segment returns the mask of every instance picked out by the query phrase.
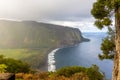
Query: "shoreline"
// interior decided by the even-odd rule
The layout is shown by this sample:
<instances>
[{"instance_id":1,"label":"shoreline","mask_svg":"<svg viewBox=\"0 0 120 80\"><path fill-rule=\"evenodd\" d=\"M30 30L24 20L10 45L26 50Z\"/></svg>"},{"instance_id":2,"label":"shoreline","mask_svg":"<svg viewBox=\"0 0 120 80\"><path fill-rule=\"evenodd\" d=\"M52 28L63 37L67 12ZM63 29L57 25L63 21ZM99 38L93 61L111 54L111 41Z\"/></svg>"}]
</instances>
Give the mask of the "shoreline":
<instances>
[{"instance_id":1,"label":"shoreline","mask_svg":"<svg viewBox=\"0 0 120 80\"><path fill-rule=\"evenodd\" d=\"M82 37L82 41L78 42L73 45L60 45L59 47L57 46L58 47L53 47L48 50L47 51L45 55L44 61L43 62L39 69L41 71L48 71L48 65L49 67L48 60L48 55L55 50L58 49L57 51L64 48L77 46L79 44L83 42L89 42L90 40L91 39L83 38ZM52 63L55 64L55 61ZM54 54L55 56L55 51ZM54 57L54 59L55 59L55 58ZM55 70L54 69L54 71L55 71Z\"/></svg>"},{"instance_id":2,"label":"shoreline","mask_svg":"<svg viewBox=\"0 0 120 80\"><path fill-rule=\"evenodd\" d=\"M57 49L57 47L53 47L47 50L43 61L41 65L40 66L39 70L44 72L48 71L48 54L51 52L55 49Z\"/></svg>"},{"instance_id":3,"label":"shoreline","mask_svg":"<svg viewBox=\"0 0 120 80\"><path fill-rule=\"evenodd\" d=\"M55 72L56 70L56 68L55 61L56 63L55 58L55 53L60 49L59 48L52 50L48 55L48 71L51 72Z\"/></svg>"}]
</instances>

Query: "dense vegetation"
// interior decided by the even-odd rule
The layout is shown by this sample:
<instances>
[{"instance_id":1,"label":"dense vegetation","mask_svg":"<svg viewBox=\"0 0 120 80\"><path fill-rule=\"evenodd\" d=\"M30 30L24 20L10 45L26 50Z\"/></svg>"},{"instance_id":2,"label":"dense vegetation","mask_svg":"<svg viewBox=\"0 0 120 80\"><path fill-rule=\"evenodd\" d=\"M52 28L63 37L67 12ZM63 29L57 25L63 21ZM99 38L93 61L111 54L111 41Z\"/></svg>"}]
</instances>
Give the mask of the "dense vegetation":
<instances>
[{"instance_id":1,"label":"dense vegetation","mask_svg":"<svg viewBox=\"0 0 120 80\"><path fill-rule=\"evenodd\" d=\"M67 67L62 68L59 70L55 72L43 72L36 74L26 74L20 73L16 74L16 79L31 80L29 79L34 80L39 80L37 79L46 80L103 80L104 76L99 70L99 68L95 65L94 65L89 68L81 67L77 66Z\"/></svg>"},{"instance_id":2,"label":"dense vegetation","mask_svg":"<svg viewBox=\"0 0 120 80\"><path fill-rule=\"evenodd\" d=\"M41 64L43 65L45 59L48 52L53 49L59 47L61 47L73 45L79 43L83 39L79 30L74 28L71 28L55 25L43 23L39 23L34 21L23 21L19 22L13 21L8 21L0 20L0 54L11 58L20 59L20 60L28 62L31 66L33 68L40 68Z\"/></svg>"},{"instance_id":3,"label":"dense vegetation","mask_svg":"<svg viewBox=\"0 0 120 80\"><path fill-rule=\"evenodd\" d=\"M28 73L30 70L30 66L26 63L19 60L16 60L12 58L6 58L2 55L0 55L0 71L1 73L6 72L13 73L17 73L21 72L24 73Z\"/></svg>"},{"instance_id":4,"label":"dense vegetation","mask_svg":"<svg viewBox=\"0 0 120 80\"><path fill-rule=\"evenodd\" d=\"M47 54L47 51L50 49L48 48L33 49L29 49L25 48L27 49L23 48L25 49L0 49L0 54L1 54L7 57L21 60L26 62L30 64L29 65L32 67L30 68L39 68L45 59Z\"/></svg>"},{"instance_id":5,"label":"dense vegetation","mask_svg":"<svg viewBox=\"0 0 120 80\"><path fill-rule=\"evenodd\" d=\"M62 80L103 80L104 76L105 77L103 73L101 72L100 71L98 66L94 65L93 65L90 67L89 68L77 66L65 67L64 67L60 69L55 72L40 72L30 69L30 66L26 63L19 60L16 60L11 58L7 58L2 55L0 55L0 73L15 73L16 75L16 80L59 80L57 79Z\"/></svg>"}]
</instances>

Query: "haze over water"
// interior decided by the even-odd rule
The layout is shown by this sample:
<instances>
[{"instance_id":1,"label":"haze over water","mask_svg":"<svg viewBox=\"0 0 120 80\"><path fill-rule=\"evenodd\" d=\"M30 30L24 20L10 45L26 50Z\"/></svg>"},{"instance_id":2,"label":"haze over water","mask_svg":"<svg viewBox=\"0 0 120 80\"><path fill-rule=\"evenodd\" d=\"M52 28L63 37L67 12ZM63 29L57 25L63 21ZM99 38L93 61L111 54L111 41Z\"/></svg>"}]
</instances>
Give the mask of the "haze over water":
<instances>
[{"instance_id":1,"label":"haze over water","mask_svg":"<svg viewBox=\"0 0 120 80\"><path fill-rule=\"evenodd\" d=\"M89 67L93 64L94 64L98 65L101 71L104 72L105 72L105 74L107 78L111 78L112 77L112 73L113 61L111 60L102 60L104 61L99 60L98 56L99 52L100 54L101 52L100 48L102 40L106 35L106 33L83 33L83 35L87 38L91 40L88 42L83 42L78 44L78 45L71 47L61 49L57 51L55 55L55 59L56 63L55 62L56 68L57 69L58 69L65 66L82 66Z\"/></svg>"}]
</instances>

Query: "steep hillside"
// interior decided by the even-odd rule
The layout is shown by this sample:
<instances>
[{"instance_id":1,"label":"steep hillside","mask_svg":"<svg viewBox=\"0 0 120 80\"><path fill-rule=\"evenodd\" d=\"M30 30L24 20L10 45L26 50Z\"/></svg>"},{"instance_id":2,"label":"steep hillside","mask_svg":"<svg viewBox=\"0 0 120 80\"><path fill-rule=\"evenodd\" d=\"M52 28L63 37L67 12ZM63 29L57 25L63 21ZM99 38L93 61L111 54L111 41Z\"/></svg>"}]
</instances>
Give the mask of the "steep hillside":
<instances>
[{"instance_id":1,"label":"steep hillside","mask_svg":"<svg viewBox=\"0 0 120 80\"><path fill-rule=\"evenodd\" d=\"M54 45L52 46L57 46L59 47L65 45L72 45L81 41L82 40L82 36L79 34L81 34L79 30L77 29L71 28L55 25L40 23L39 23L32 21L17 22L7 21L0 21L0 47L3 48L33 48L48 47Z\"/></svg>"},{"instance_id":2,"label":"steep hillside","mask_svg":"<svg viewBox=\"0 0 120 80\"><path fill-rule=\"evenodd\" d=\"M55 25L43 23L39 23L34 21L24 21L20 22L10 21L1 20L0 23L0 54L2 54L8 57L16 58L19 59L24 60L30 63L32 67L37 68L41 67L40 66L43 62L46 54L48 50L53 49L58 47L62 47L74 45L80 42L85 39L81 36L81 32L77 29L75 28L71 28Z\"/></svg>"}]
</instances>

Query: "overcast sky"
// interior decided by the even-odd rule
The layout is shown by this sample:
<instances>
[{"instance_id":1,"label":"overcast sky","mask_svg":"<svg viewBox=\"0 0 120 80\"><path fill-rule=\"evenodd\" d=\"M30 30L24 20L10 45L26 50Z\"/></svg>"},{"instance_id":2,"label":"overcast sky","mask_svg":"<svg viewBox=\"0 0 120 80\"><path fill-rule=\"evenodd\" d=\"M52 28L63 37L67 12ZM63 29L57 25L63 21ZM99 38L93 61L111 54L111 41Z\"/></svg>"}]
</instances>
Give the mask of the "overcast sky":
<instances>
[{"instance_id":1,"label":"overcast sky","mask_svg":"<svg viewBox=\"0 0 120 80\"><path fill-rule=\"evenodd\" d=\"M91 15L90 12L90 11L92 7L93 2L97 1L95 0L0 0L0 17L1 19L5 19L22 20L32 20L46 22L52 23L59 24L67 26L78 27L85 27L84 30L89 28L86 27L90 27L94 28L93 27L93 24L94 20ZM96 31L96 28L95 29Z\"/></svg>"}]
</instances>

